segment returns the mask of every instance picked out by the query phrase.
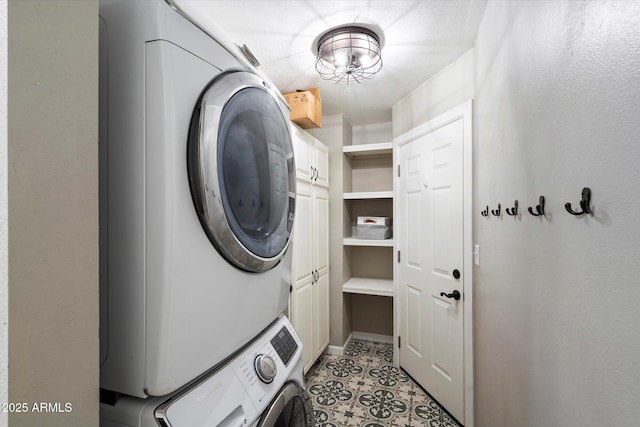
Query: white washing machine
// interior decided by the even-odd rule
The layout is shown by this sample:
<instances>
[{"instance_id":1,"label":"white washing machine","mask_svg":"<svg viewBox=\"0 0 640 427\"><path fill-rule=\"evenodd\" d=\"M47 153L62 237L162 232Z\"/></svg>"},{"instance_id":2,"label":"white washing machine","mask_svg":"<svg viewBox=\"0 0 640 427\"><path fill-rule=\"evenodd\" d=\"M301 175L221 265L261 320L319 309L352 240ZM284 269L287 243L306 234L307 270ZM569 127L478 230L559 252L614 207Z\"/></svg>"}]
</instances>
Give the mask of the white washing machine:
<instances>
[{"instance_id":1,"label":"white washing machine","mask_svg":"<svg viewBox=\"0 0 640 427\"><path fill-rule=\"evenodd\" d=\"M290 254L288 250L295 208L295 173L288 107L283 98L235 47L193 23L166 1L100 0L100 134L101 390L140 397L168 395L216 366L263 331L286 309L290 285Z\"/></svg>"},{"instance_id":2,"label":"white washing machine","mask_svg":"<svg viewBox=\"0 0 640 427\"><path fill-rule=\"evenodd\" d=\"M243 427L248 426L271 427L310 427L315 425L310 398L304 389L303 368L301 356L301 344L292 326L285 317L281 317L263 334L228 363L209 376L169 396L143 399L128 397L121 398L113 405L101 404L101 427L181 427L186 426L203 427Z\"/></svg>"}]
</instances>

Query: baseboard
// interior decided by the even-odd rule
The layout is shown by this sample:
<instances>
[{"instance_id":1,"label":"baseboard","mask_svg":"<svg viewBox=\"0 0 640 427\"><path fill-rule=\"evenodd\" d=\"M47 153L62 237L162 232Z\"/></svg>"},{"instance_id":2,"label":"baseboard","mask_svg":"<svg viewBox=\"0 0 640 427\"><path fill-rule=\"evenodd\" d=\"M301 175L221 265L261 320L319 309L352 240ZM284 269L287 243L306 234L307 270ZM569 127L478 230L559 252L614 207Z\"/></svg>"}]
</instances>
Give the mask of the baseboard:
<instances>
[{"instance_id":1,"label":"baseboard","mask_svg":"<svg viewBox=\"0 0 640 427\"><path fill-rule=\"evenodd\" d=\"M352 338L352 334L350 334L345 341L345 343L341 346L335 346L331 345L327 346L324 352L325 353L330 355L334 355L343 356L344 354L344 350Z\"/></svg>"},{"instance_id":2,"label":"baseboard","mask_svg":"<svg viewBox=\"0 0 640 427\"><path fill-rule=\"evenodd\" d=\"M343 356L344 354L344 350L352 339L356 339L375 342L393 344L393 336L353 331L347 338L343 346L339 346L329 345L325 348L324 352L325 354Z\"/></svg>"},{"instance_id":3,"label":"baseboard","mask_svg":"<svg viewBox=\"0 0 640 427\"><path fill-rule=\"evenodd\" d=\"M384 343L393 344L393 336L368 333L355 331L350 335L354 339L358 339L362 340L369 341Z\"/></svg>"},{"instance_id":4,"label":"baseboard","mask_svg":"<svg viewBox=\"0 0 640 427\"><path fill-rule=\"evenodd\" d=\"M330 345L328 346L327 346L324 352L325 354L341 356L344 355L344 347L340 346L334 346Z\"/></svg>"}]
</instances>

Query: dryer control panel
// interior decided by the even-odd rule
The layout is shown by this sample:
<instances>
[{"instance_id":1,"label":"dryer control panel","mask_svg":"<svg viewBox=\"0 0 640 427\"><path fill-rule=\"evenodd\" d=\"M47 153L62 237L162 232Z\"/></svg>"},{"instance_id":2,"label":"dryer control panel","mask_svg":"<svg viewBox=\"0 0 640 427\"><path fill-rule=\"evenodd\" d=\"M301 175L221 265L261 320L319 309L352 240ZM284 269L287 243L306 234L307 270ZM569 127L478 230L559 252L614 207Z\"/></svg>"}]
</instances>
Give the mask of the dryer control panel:
<instances>
[{"instance_id":1,"label":"dryer control panel","mask_svg":"<svg viewBox=\"0 0 640 427\"><path fill-rule=\"evenodd\" d=\"M289 331L286 326L283 326L276 336L273 337L270 342L285 366L287 366L296 352L298 346L295 340Z\"/></svg>"}]
</instances>

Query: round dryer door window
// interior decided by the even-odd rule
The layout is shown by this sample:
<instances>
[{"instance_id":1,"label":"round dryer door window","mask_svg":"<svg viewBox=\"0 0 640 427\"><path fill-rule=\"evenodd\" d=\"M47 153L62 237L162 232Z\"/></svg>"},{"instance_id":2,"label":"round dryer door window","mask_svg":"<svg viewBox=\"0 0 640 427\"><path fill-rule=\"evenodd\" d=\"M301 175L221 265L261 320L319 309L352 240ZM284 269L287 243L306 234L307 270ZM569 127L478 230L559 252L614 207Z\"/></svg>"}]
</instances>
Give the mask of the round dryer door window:
<instances>
[{"instance_id":1,"label":"round dryer door window","mask_svg":"<svg viewBox=\"0 0 640 427\"><path fill-rule=\"evenodd\" d=\"M265 82L256 75L246 72L229 72L218 76L204 91L193 114L188 145L188 165L192 197L205 232L217 250L236 267L253 272L266 271L276 266L288 248L295 210L295 169L289 122L289 112Z\"/></svg>"}]
</instances>

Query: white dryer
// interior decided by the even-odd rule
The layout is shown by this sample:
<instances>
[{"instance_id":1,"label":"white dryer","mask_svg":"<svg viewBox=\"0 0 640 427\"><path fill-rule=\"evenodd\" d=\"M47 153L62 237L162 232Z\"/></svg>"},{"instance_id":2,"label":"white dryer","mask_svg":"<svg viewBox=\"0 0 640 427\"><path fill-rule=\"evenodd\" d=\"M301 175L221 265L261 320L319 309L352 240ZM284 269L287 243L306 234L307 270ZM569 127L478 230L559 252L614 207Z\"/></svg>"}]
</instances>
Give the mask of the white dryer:
<instances>
[{"instance_id":1,"label":"white dryer","mask_svg":"<svg viewBox=\"0 0 640 427\"><path fill-rule=\"evenodd\" d=\"M121 398L112 405L101 403L101 427L181 427L185 426L230 427L311 427L315 425L312 403L304 388L303 367L301 356L301 344L293 328L286 318L282 317L252 343L230 361L215 372L169 396L143 399L128 397Z\"/></svg>"},{"instance_id":2,"label":"white dryer","mask_svg":"<svg viewBox=\"0 0 640 427\"><path fill-rule=\"evenodd\" d=\"M295 174L288 108L283 98L236 49L194 24L166 1L100 0L100 119L101 389L140 397L168 395L211 369L258 335L286 309L290 285L290 253L288 249L295 208Z\"/></svg>"}]
</instances>

